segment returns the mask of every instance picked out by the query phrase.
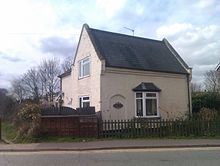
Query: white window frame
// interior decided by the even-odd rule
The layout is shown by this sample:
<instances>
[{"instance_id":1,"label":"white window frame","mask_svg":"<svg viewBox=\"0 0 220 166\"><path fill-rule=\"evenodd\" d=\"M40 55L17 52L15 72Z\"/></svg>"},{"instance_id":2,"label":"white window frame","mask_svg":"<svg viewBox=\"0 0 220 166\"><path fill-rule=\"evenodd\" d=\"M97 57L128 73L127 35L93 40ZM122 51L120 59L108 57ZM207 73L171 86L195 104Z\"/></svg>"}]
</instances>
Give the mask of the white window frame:
<instances>
[{"instance_id":1,"label":"white window frame","mask_svg":"<svg viewBox=\"0 0 220 166\"><path fill-rule=\"evenodd\" d=\"M90 57L87 57L83 59L78 62L79 66L78 77L80 79L87 77L91 76L90 75L91 69L91 64ZM87 75L83 75L84 71L83 70L83 66L87 64L89 64L89 73Z\"/></svg>"},{"instance_id":2,"label":"white window frame","mask_svg":"<svg viewBox=\"0 0 220 166\"><path fill-rule=\"evenodd\" d=\"M90 104L90 98L90 96L79 96L78 98L79 104L79 108L84 108L83 105L84 102L89 102ZM89 99L82 99L86 97L87 97L89 98ZM80 98L81 100L81 106L80 103ZM89 107L90 105L89 103Z\"/></svg>"},{"instance_id":3,"label":"white window frame","mask_svg":"<svg viewBox=\"0 0 220 166\"><path fill-rule=\"evenodd\" d=\"M135 103L135 117L140 118L155 118L160 117L159 104L159 93L157 92L145 92L139 91L141 92L136 92L134 93ZM156 117L155 115L151 116L147 116L146 113L146 104L145 99L156 99L157 101L157 113ZM143 116L137 116L137 105L136 100L138 99L142 99L143 111ZM146 97L146 94L156 94L156 97ZM137 99L136 94L138 93L142 93L142 98L138 97Z\"/></svg>"}]
</instances>

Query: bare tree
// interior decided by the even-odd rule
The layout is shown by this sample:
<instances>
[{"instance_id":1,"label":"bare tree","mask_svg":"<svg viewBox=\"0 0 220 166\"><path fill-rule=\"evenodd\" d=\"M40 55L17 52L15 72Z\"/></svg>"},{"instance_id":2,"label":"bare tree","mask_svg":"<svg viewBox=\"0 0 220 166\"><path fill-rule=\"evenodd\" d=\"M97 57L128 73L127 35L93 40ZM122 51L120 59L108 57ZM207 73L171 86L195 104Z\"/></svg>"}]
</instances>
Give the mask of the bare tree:
<instances>
[{"instance_id":1,"label":"bare tree","mask_svg":"<svg viewBox=\"0 0 220 166\"><path fill-rule=\"evenodd\" d=\"M217 72L214 70L210 70L206 72L204 76L205 78L204 84L205 86L206 91L211 92L217 92L218 90L218 83Z\"/></svg>"},{"instance_id":2,"label":"bare tree","mask_svg":"<svg viewBox=\"0 0 220 166\"><path fill-rule=\"evenodd\" d=\"M218 84L218 90L220 94L220 66L219 66L218 70L215 72L217 72ZM220 65L220 63L218 64Z\"/></svg>"},{"instance_id":3,"label":"bare tree","mask_svg":"<svg viewBox=\"0 0 220 166\"><path fill-rule=\"evenodd\" d=\"M50 59L44 60L42 62L39 66L39 74L41 81L41 91L43 92L42 94L46 96L46 100L47 99L51 102L53 102L53 98L55 93L59 91L59 80L57 76L60 75L61 71L60 67L60 63L58 59L52 58L54 59Z\"/></svg>"},{"instance_id":4,"label":"bare tree","mask_svg":"<svg viewBox=\"0 0 220 166\"><path fill-rule=\"evenodd\" d=\"M22 79L26 93L30 96L28 97L31 98L35 100L35 101L39 101L39 96L40 82L39 75L38 71L34 68L29 69L23 76Z\"/></svg>"},{"instance_id":5,"label":"bare tree","mask_svg":"<svg viewBox=\"0 0 220 166\"><path fill-rule=\"evenodd\" d=\"M202 85L198 83L194 82L196 83L191 83L191 90L192 94L194 92L201 92L202 90Z\"/></svg>"},{"instance_id":6,"label":"bare tree","mask_svg":"<svg viewBox=\"0 0 220 166\"><path fill-rule=\"evenodd\" d=\"M62 63L61 65L62 69L62 72L65 72L71 69L71 65L73 64L73 58L69 56L70 57L66 57Z\"/></svg>"},{"instance_id":7,"label":"bare tree","mask_svg":"<svg viewBox=\"0 0 220 166\"><path fill-rule=\"evenodd\" d=\"M11 115L12 115L12 113L14 110L15 103L11 96L8 95L8 90L1 88L0 89L0 117L5 118Z\"/></svg>"},{"instance_id":8,"label":"bare tree","mask_svg":"<svg viewBox=\"0 0 220 166\"><path fill-rule=\"evenodd\" d=\"M20 77L13 79L11 82L12 88L12 92L16 99L17 98L19 101L20 102L24 99L26 94L25 89L23 82L22 77Z\"/></svg>"},{"instance_id":9,"label":"bare tree","mask_svg":"<svg viewBox=\"0 0 220 166\"><path fill-rule=\"evenodd\" d=\"M32 68L30 69L24 74L20 77L15 79L11 81L12 87L12 92L20 102L24 99L33 99L37 101L41 98L45 97L44 98L48 101L53 102L54 97L55 93L59 91L59 84L60 82L58 77L57 76L61 74L61 68L60 63L58 59L53 58L51 59L47 59L42 61L38 66L37 70L36 68Z\"/></svg>"}]
</instances>

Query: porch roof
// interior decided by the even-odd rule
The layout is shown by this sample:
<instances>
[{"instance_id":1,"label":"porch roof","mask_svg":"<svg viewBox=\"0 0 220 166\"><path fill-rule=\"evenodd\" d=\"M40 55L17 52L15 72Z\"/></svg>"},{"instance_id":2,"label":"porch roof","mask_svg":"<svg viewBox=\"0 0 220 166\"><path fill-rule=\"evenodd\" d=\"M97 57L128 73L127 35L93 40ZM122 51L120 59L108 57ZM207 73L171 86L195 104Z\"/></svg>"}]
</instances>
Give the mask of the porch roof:
<instances>
[{"instance_id":1,"label":"porch roof","mask_svg":"<svg viewBox=\"0 0 220 166\"><path fill-rule=\"evenodd\" d=\"M157 86L150 82L142 82L142 83L138 85L138 86L133 89L133 91L137 91L148 92L160 92L161 90L161 89L157 87Z\"/></svg>"}]
</instances>

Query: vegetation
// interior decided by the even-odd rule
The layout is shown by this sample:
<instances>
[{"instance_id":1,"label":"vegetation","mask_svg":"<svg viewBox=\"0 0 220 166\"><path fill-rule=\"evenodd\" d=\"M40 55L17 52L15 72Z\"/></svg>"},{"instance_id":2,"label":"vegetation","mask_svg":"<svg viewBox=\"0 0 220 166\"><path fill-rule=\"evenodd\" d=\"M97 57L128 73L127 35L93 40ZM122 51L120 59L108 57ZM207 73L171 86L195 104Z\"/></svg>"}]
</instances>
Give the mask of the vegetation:
<instances>
[{"instance_id":1,"label":"vegetation","mask_svg":"<svg viewBox=\"0 0 220 166\"><path fill-rule=\"evenodd\" d=\"M9 94L8 96L8 90L4 89L1 89L0 87L0 117L5 120L7 119L8 121L12 116L13 114L16 109L17 104Z\"/></svg>"},{"instance_id":2,"label":"vegetation","mask_svg":"<svg viewBox=\"0 0 220 166\"><path fill-rule=\"evenodd\" d=\"M41 115L40 113L41 109L39 105L34 103L25 103L21 105L20 106L16 114L16 118L14 120L14 125L15 125L17 130L17 134L18 136L29 137L38 136L40 131L40 125Z\"/></svg>"},{"instance_id":3,"label":"vegetation","mask_svg":"<svg viewBox=\"0 0 220 166\"><path fill-rule=\"evenodd\" d=\"M29 69L27 72L20 76L12 80L11 84L12 86L12 92L13 94L20 103L28 98L37 102L41 99L45 99L49 102L53 102L54 97L55 93L59 91L59 84L60 82L58 77L57 76L66 71L70 69L72 64L69 57L67 57L62 63L57 59L53 58L44 60L38 65Z\"/></svg>"},{"instance_id":4,"label":"vegetation","mask_svg":"<svg viewBox=\"0 0 220 166\"><path fill-rule=\"evenodd\" d=\"M220 94L218 91L218 77L217 72L213 70L209 70L204 74L204 78L203 87L202 84L194 83L191 84L192 98L192 109L193 113L198 113L202 108L206 108L211 109L211 110L220 112Z\"/></svg>"},{"instance_id":5,"label":"vegetation","mask_svg":"<svg viewBox=\"0 0 220 166\"><path fill-rule=\"evenodd\" d=\"M97 140L94 138L76 138L68 136L63 137L59 136L48 136L44 135L38 136L33 136L29 137L22 135L18 135L17 132L16 128L12 123L4 122L2 124L2 131L3 135L2 136L5 141L9 143L33 143L52 142L56 143L67 142L84 142Z\"/></svg>"},{"instance_id":6,"label":"vegetation","mask_svg":"<svg viewBox=\"0 0 220 166\"><path fill-rule=\"evenodd\" d=\"M14 141L16 138L16 130L13 124L7 122L3 122L2 125L2 137L3 139L8 141L9 142L14 142Z\"/></svg>"},{"instance_id":7,"label":"vegetation","mask_svg":"<svg viewBox=\"0 0 220 166\"><path fill-rule=\"evenodd\" d=\"M207 108L218 111L220 112L220 97L219 93L209 92L194 92L192 95L192 107L193 113L197 113L203 108Z\"/></svg>"},{"instance_id":8,"label":"vegetation","mask_svg":"<svg viewBox=\"0 0 220 166\"><path fill-rule=\"evenodd\" d=\"M205 88L206 91L209 92L218 92L218 82L217 71L213 70L210 70L206 72L204 76L205 78L204 82Z\"/></svg>"}]
</instances>

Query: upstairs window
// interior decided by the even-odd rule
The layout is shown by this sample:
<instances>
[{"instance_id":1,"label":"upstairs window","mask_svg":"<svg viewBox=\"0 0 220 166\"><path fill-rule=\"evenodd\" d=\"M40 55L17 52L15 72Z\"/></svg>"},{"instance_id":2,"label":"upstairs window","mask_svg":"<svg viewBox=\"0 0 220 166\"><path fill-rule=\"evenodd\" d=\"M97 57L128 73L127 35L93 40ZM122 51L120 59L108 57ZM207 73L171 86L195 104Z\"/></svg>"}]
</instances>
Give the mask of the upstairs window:
<instances>
[{"instance_id":1,"label":"upstairs window","mask_svg":"<svg viewBox=\"0 0 220 166\"><path fill-rule=\"evenodd\" d=\"M79 62L79 78L83 78L89 76L90 74L90 58L89 57L84 59L80 61Z\"/></svg>"},{"instance_id":2,"label":"upstairs window","mask_svg":"<svg viewBox=\"0 0 220 166\"><path fill-rule=\"evenodd\" d=\"M90 100L89 96L82 96L80 97L79 98L79 107L81 108L90 107Z\"/></svg>"}]
</instances>

